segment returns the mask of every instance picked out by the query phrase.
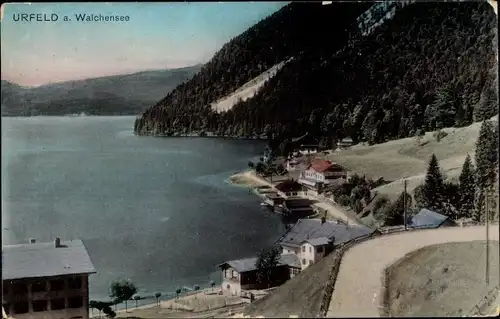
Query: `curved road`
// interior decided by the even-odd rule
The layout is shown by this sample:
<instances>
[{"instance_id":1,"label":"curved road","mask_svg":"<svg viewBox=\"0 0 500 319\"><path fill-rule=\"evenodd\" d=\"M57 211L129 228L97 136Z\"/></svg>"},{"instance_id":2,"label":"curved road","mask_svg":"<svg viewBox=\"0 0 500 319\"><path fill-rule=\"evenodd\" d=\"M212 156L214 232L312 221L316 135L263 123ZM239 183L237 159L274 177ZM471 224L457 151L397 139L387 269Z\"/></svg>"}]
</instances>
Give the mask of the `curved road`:
<instances>
[{"instance_id":1,"label":"curved road","mask_svg":"<svg viewBox=\"0 0 500 319\"><path fill-rule=\"evenodd\" d=\"M455 227L415 231L382 236L359 244L352 247L344 254L327 314L327 317L379 317L379 296L381 289L381 274L385 268L412 251L431 245L445 243L485 240L485 226L472 226L462 228ZM489 236L490 240L499 240L498 224L490 227Z\"/></svg>"}]
</instances>

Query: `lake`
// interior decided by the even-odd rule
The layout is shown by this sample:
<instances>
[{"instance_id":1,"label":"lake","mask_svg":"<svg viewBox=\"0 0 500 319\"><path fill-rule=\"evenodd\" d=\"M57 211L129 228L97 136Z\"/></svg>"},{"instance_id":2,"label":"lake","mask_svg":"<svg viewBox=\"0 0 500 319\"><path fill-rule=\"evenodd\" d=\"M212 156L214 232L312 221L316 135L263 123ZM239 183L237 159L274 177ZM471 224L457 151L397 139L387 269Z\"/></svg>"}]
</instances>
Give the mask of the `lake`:
<instances>
[{"instance_id":1,"label":"lake","mask_svg":"<svg viewBox=\"0 0 500 319\"><path fill-rule=\"evenodd\" d=\"M36 238L38 243L55 239L83 239L98 273L90 276L90 299L107 299L109 283L113 280L128 277L140 288L140 294L171 293L178 287L198 285L205 287L212 279L219 283L221 278L215 266L227 260L256 255L263 248L271 247L285 229L279 217L259 205L259 200L245 188L230 185L226 181L231 174L247 167L248 161L262 152L265 142L204 138L166 138L140 137L133 135L134 117L54 117L2 118L2 238L4 244L28 243L29 238Z\"/></svg>"}]
</instances>

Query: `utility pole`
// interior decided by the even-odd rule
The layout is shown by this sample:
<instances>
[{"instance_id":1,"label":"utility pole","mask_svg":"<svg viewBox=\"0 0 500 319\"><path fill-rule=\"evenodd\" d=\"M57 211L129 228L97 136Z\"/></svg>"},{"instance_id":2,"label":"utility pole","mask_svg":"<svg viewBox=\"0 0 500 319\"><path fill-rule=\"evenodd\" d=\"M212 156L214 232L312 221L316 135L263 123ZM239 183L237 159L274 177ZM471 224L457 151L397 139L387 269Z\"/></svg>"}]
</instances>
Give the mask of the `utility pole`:
<instances>
[{"instance_id":1,"label":"utility pole","mask_svg":"<svg viewBox=\"0 0 500 319\"><path fill-rule=\"evenodd\" d=\"M489 219L488 196L488 192L486 189L485 194L485 217L486 237L486 253L485 276L486 284L489 284Z\"/></svg>"},{"instance_id":2,"label":"utility pole","mask_svg":"<svg viewBox=\"0 0 500 319\"><path fill-rule=\"evenodd\" d=\"M407 188L407 181L405 176L403 183L404 183L403 201L404 209L404 229L406 232L407 228L407 207L406 202L407 202L406 198Z\"/></svg>"}]
</instances>

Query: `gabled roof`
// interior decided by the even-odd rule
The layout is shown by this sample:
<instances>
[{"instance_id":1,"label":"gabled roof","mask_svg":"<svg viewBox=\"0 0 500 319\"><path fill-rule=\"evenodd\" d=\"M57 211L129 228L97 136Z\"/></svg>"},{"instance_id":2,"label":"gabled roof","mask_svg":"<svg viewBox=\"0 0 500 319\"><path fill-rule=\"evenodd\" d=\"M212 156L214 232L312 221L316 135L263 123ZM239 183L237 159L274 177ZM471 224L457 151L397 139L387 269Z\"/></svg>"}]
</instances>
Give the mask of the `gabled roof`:
<instances>
[{"instance_id":1,"label":"gabled roof","mask_svg":"<svg viewBox=\"0 0 500 319\"><path fill-rule=\"evenodd\" d=\"M81 240L73 240L71 241L61 241L61 247L56 248L53 242L47 243L43 243L12 245L3 246L2 251L3 259L2 276L2 280L10 280L24 278L49 277L52 276L95 273L96 271L85 247Z\"/></svg>"},{"instance_id":2,"label":"gabled roof","mask_svg":"<svg viewBox=\"0 0 500 319\"><path fill-rule=\"evenodd\" d=\"M247 258L235 260L227 261L217 266L218 267L228 266L232 268L239 273L253 271L257 269L256 264L258 260L258 257L253 257L251 258ZM289 254L282 254L280 257L280 262L278 266L282 266L287 265L293 267L300 267L300 260L295 254L291 253Z\"/></svg>"},{"instance_id":3,"label":"gabled roof","mask_svg":"<svg viewBox=\"0 0 500 319\"><path fill-rule=\"evenodd\" d=\"M326 237L317 237L319 238L308 239L303 241L302 243L308 243L315 247L318 246L327 245L331 243L333 241Z\"/></svg>"},{"instance_id":4,"label":"gabled roof","mask_svg":"<svg viewBox=\"0 0 500 319\"><path fill-rule=\"evenodd\" d=\"M292 180L286 180L284 181L279 183L274 187L278 190L285 193L288 192L299 191L302 189L302 185L297 182L298 181Z\"/></svg>"},{"instance_id":5,"label":"gabled roof","mask_svg":"<svg viewBox=\"0 0 500 319\"><path fill-rule=\"evenodd\" d=\"M448 217L433 211L424 208L420 210L420 212L412 217L410 225L413 227L438 227L442 225L448 218Z\"/></svg>"},{"instance_id":6,"label":"gabled roof","mask_svg":"<svg viewBox=\"0 0 500 319\"><path fill-rule=\"evenodd\" d=\"M291 246L299 246L303 241L323 237L333 240L334 245L337 245L359 237L373 233L375 230L361 226L350 225L348 226L331 221L326 221L322 224L320 219L300 219L294 226L288 229L278 241L279 244L283 244Z\"/></svg>"},{"instance_id":7,"label":"gabled roof","mask_svg":"<svg viewBox=\"0 0 500 319\"><path fill-rule=\"evenodd\" d=\"M345 169L340 165L336 163L330 161L317 158L311 162L311 163L308 168L313 170L319 173L321 173L329 171L344 171Z\"/></svg>"}]
</instances>

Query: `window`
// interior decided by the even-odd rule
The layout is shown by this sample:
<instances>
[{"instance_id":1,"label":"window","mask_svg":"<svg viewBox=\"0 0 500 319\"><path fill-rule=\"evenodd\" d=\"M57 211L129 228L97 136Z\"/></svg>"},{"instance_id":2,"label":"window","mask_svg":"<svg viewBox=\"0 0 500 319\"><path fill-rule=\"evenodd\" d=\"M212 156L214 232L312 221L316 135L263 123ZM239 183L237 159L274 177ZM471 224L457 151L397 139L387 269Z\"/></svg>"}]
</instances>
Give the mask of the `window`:
<instances>
[{"instance_id":1,"label":"window","mask_svg":"<svg viewBox=\"0 0 500 319\"><path fill-rule=\"evenodd\" d=\"M317 249L317 253L322 253L323 251L323 247L321 246L320 245Z\"/></svg>"},{"instance_id":2,"label":"window","mask_svg":"<svg viewBox=\"0 0 500 319\"><path fill-rule=\"evenodd\" d=\"M309 247L309 251L311 254L312 250L312 247Z\"/></svg>"},{"instance_id":3,"label":"window","mask_svg":"<svg viewBox=\"0 0 500 319\"><path fill-rule=\"evenodd\" d=\"M302 264L305 265L306 263L306 259L302 259Z\"/></svg>"},{"instance_id":4,"label":"window","mask_svg":"<svg viewBox=\"0 0 500 319\"><path fill-rule=\"evenodd\" d=\"M68 298L68 308L79 308L83 307L83 297L81 296L76 297Z\"/></svg>"},{"instance_id":5,"label":"window","mask_svg":"<svg viewBox=\"0 0 500 319\"><path fill-rule=\"evenodd\" d=\"M57 299L53 299L49 302L51 302L51 310L61 310L65 308L65 299L63 298L59 298Z\"/></svg>"},{"instance_id":6,"label":"window","mask_svg":"<svg viewBox=\"0 0 500 319\"><path fill-rule=\"evenodd\" d=\"M12 289L14 294L18 295L21 294L26 294L28 291L28 287L26 283L14 283Z\"/></svg>"},{"instance_id":7,"label":"window","mask_svg":"<svg viewBox=\"0 0 500 319\"><path fill-rule=\"evenodd\" d=\"M68 279L68 288L71 289L81 289L82 287L82 277L72 277Z\"/></svg>"},{"instance_id":8,"label":"window","mask_svg":"<svg viewBox=\"0 0 500 319\"><path fill-rule=\"evenodd\" d=\"M302 252L305 252L305 246L302 246Z\"/></svg>"},{"instance_id":9,"label":"window","mask_svg":"<svg viewBox=\"0 0 500 319\"><path fill-rule=\"evenodd\" d=\"M32 291L33 293L42 292L46 291L46 281L37 281L32 284Z\"/></svg>"},{"instance_id":10,"label":"window","mask_svg":"<svg viewBox=\"0 0 500 319\"><path fill-rule=\"evenodd\" d=\"M21 314L28 313L29 311L29 303L27 302L18 302L14 304L14 314Z\"/></svg>"},{"instance_id":11,"label":"window","mask_svg":"<svg viewBox=\"0 0 500 319\"><path fill-rule=\"evenodd\" d=\"M36 300L32 302L33 311L36 312L48 311L47 310L47 300Z\"/></svg>"},{"instance_id":12,"label":"window","mask_svg":"<svg viewBox=\"0 0 500 319\"><path fill-rule=\"evenodd\" d=\"M56 280L51 280L50 283L50 290L53 291L57 291L64 290L64 288L65 284L63 279L60 279Z\"/></svg>"}]
</instances>

